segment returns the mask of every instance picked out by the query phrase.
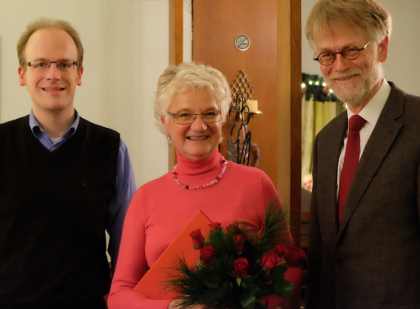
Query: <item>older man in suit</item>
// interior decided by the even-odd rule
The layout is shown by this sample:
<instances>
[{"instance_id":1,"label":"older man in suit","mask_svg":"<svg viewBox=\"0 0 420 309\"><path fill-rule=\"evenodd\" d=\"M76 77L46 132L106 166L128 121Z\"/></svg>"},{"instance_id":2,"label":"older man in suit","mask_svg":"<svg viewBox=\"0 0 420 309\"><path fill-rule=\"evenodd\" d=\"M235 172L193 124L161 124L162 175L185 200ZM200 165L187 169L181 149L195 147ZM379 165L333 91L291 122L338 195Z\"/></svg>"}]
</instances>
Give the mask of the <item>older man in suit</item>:
<instances>
[{"instance_id":1,"label":"older man in suit","mask_svg":"<svg viewBox=\"0 0 420 309\"><path fill-rule=\"evenodd\" d=\"M382 64L387 58L391 29L391 16L376 0L318 0L307 21L306 34L327 84L346 105L346 111L335 118L319 133L315 141L313 175L314 179L313 196L311 207L311 225L308 256L307 309L350 308L354 309L391 308L407 309L420 308L420 222L419 210L420 190L420 98L406 93L384 78ZM347 169L347 148L350 149L357 145L356 151L359 161L353 176ZM349 119L354 115L361 120L357 141L353 142L353 133L349 133Z\"/></svg>"}]
</instances>

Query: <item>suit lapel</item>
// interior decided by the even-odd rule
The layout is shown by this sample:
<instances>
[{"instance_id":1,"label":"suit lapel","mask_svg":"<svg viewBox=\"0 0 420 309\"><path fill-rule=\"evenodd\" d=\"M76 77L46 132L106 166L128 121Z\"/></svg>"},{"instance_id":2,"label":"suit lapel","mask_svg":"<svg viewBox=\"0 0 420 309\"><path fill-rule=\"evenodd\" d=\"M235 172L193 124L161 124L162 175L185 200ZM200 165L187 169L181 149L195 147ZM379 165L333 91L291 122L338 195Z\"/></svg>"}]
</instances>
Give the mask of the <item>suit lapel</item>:
<instances>
[{"instance_id":1,"label":"suit lapel","mask_svg":"<svg viewBox=\"0 0 420 309\"><path fill-rule=\"evenodd\" d=\"M332 234L329 236L335 239L338 228L337 213L337 174L338 162L347 128L347 113L343 112L328 124L321 142L317 145L320 155L314 160L320 168L319 168L315 174L321 181L320 181L322 196L319 196L317 206L319 210L320 217L319 218L322 226L329 227L328 229ZM318 182L315 178L314 182Z\"/></svg>"},{"instance_id":2,"label":"suit lapel","mask_svg":"<svg viewBox=\"0 0 420 309\"><path fill-rule=\"evenodd\" d=\"M359 163L359 165L353 180L345 206L342 219L339 226L339 232L338 236L340 236L345 227L348 223L353 213L357 207L364 193L367 189L371 181L377 172L390 148L391 148L398 134L402 127L401 123L395 120L403 114L403 108L404 94L401 90L397 89L390 83L392 87L390 95L387 101L375 127L369 139Z\"/></svg>"}]
</instances>

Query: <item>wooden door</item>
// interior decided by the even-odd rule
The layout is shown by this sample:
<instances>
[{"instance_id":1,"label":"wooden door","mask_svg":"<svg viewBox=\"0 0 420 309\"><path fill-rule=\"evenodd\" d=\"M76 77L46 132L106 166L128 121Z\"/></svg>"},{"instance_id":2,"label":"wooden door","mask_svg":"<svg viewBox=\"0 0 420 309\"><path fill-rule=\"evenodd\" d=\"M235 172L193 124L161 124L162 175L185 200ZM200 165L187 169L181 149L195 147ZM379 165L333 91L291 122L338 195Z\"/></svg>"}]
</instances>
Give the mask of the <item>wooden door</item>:
<instances>
[{"instance_id":1,"label":"wooden door","mask_svg":"<svg viewBox=\"0 0 420 309\"><path fill-rule=\"evenodd\" d=\"M218 69L226 76L229 84L233 85L241 71L245 72L252 88L252 100L258 100L258 109L262 111L262 115L256 114L251 118L248 128L251 132L251 142L255 143L254 152L260 150L259 167L269 175L276 186L277 180L277 166L278 155L276 138L278 129L277 115L279 110L277 102L277 87L278 79L277 68L278 64L277 49L277 0L271 0L257 1L253 0L194 0L193 7L193 61L202 62ZM221 145L221 151L227 159L227 143L232 126L228 120L224 128L224 140ZM235 45L235 39L242 34L250 46L245 50L238 49Z\"/></svg>"},{"instance_id":2,"label":"wooden door","mask_svg":"<svg viewBox=\"0 0 420 309\"><path fill-rule=\"evenodd\" d=\"M247 128L252 132L251 141L259 147L259 167L267 173L276 186L285 205L290 206L293 236L297 244L300 236L300 204L301 142L301 93L300 89L301 77L301 47L300 0L193 0L193 60L214 66L226 75L229 84L233 84L240 71L245 72L253 88L252 99L258 101L258 109L262 111L262 115L254 115ZM235 39L239 35L246 35L250 43L246 50L239 50L235 45ZM224 140L221 146L222 153L227 157L227 141L229 137L231 125L227 122L224 129Z\"/></svg>"},{"instance_id":3,"label":"wooden door","mask_svg":"<svg viewBox=\"0 0 420 309\"><path fill-rule=\"evenodd\" d=\"M193 61L210 65L218 69L226 76L229 83L233 85L241 71L244 71L252 86L252 100L258 100L258 108L262 113L253 116L248 126L252 133L250 141L258 146L260 159L258 167L267 173L277 188L284 205L290 209L292 237L295 243L300 244L301 170L301 5L299 0L193 0ZM221 146L221 152L228 158L227 147L231 126L228 121L224 127L224 140ZM236 48L234 39L243 34L249 42L249 46L243 50ZM289 308L299 308L299 300L293 300Z\"/></svg>"}]
</instances>

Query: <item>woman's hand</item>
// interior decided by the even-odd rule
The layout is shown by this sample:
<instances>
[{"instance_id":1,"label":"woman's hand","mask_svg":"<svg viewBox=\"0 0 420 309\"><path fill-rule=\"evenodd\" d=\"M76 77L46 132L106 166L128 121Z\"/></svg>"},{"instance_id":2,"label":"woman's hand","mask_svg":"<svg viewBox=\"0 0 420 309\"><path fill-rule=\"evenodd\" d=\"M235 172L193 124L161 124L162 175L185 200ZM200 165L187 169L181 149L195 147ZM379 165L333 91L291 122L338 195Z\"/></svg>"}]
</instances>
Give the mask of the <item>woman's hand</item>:
<instances>
[{"instance_id":1,"label":"woman's hand","mask_svg":"<svg viewBox=\"0 0 420 309\"><path fill-rule=\"evenodd\" d=\"M181 300L175 299L174 299L169 303L168 308L169 309L180 309L179 305L181 302ZM204 305L194 305L196 306L188 307L188 309L204 309L208 308Z\"/></svg>"},{"instance_id":2,"label":"woman's hand","mask_svg":"<svg viewBox=\"0 0 420 309\"><path fill-rule=\"evenodd\" d=\"M178 306L181 301L182 300L174 299L169 304L168 309L180 309L180 307ZM257 299L257 303L259 303L262 309L263 308L267 308L268 303L265 297L261 297ZM207 306L203 305L196 305L192 307L188 307L188 309L207 309ZM282 307L274 307L275 309L279 308L280 309Z\"/></svg>"}]
</instances>

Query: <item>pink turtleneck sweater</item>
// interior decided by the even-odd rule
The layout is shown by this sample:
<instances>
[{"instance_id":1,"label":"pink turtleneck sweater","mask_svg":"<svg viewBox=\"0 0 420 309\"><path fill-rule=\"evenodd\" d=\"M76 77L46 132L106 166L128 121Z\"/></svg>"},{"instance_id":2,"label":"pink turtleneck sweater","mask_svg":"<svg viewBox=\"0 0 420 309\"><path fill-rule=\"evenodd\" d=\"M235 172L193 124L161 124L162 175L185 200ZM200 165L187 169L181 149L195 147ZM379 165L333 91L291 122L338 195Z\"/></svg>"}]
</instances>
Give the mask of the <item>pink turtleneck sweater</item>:
<instances>
[{"instance_id":1,"label":"pink turtleneck sweater","mask_svg":"<svg viewBox=\"0 0 420 309\"><path fill-rule=\"evenodd\" d=\"M134 195L125 219L118 260L108 300L109 309L167 309L170 300L154 300L137 293L132 290L144 274L192 217L199 208L212 220L227 226L235 220L240 221L244 220L260 227L263 223L266 206L273 201L280 204L280 200L276 189L267 175L259 169L241 165L228 161L225 173L217 183L209 188L194 190L188 190L180 186L173 181L172 171L155 180L149 182L140 187ZM177 167L178 178L181 183L193 186L205 184L216 178L222 170L222 155L216 150L210 157L199 161L193 161L186 159L177 153L178 162ZM290 238L284 242L292 242Z\"/></svg>"}]
</instances>

